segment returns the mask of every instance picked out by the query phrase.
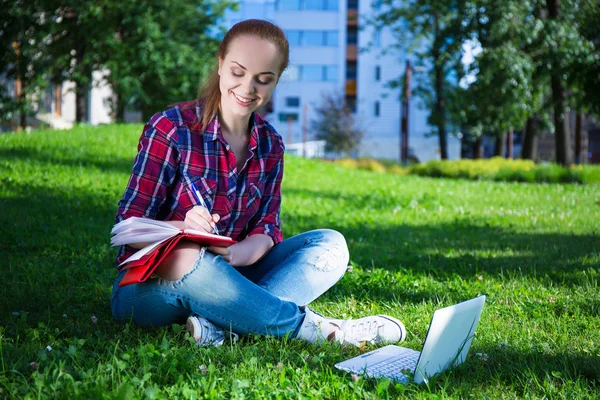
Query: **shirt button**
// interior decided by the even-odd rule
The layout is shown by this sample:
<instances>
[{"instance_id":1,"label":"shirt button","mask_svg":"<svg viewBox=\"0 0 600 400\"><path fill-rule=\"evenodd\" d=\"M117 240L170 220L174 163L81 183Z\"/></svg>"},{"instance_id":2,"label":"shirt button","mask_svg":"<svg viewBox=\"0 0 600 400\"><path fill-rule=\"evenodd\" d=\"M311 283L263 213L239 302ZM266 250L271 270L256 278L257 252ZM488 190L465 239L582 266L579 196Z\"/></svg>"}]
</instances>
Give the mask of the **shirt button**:
<instances>
[{"instance_id":1,"label":"shirt button","mask_svg":"<svg viewBox=\"0 0 600 400\"><path fill-rule=\"evenodd\" d=\"M230 200L233 200L234 198L235 197L231 194L226 197Z\"/></svg>"}]
</instances>

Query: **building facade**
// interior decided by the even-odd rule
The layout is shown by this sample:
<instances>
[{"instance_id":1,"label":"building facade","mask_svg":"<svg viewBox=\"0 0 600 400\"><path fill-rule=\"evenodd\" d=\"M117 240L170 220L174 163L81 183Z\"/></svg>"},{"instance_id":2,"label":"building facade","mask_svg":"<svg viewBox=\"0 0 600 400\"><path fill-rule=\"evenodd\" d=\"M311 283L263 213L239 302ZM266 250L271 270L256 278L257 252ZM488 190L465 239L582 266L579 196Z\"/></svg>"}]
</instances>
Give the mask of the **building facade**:
<instances>
[{"instance_id":1,"label":"building facade","mask_svg":"<svg viewBox=\"0 0 600 400\"><path fill-rule=\"evenodd\" d=\"M400 153L400 131L401 115L400 90L387 87L388 82L404 75L404 54L382 54L383 50L393 43L394 39L389 31L378 32L366 23L367 18L380 10L378 5L370 0L241 0L238 11L227 11L225 24L227 29L242 19L260 18L272 21L284 30L290 43L290 64L273 95L272 112L267 118L282 136L286 144L290 144L313 140L314 136L310 126L316 110L324 95L331 94L345 99L365 133L357 155L398 160ZM427 123L428 112L424 110L418 98L413 97L409 109L409 141L410 153L422 161L439 158L439 146L437 137L428 135L431 130ZM461 145L457 139L449 138L449 158L459 158Z\"/></svg>"}]
</instances>

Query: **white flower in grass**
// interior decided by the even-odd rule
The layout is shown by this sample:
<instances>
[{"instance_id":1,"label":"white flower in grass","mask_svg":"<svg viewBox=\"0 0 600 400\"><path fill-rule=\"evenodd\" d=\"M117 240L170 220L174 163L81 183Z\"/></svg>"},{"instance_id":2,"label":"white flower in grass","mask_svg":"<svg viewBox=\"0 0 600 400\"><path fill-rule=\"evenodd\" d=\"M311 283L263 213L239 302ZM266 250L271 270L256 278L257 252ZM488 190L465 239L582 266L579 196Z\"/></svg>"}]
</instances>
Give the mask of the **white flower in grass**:
<instances>
[{"instance_id":1,"label":"white flower in grass","mask_svg":"<svg viewBox=\"0 0 600 400\"><path fill-rule=\"evenodd\" d=\"M52 351L52 348L49 344L46 348L48 352L49 350L49 352Z\"/></svg>"},{"instance_id":2,"label":"white flower in grass","mask_svg":"<svg viewBox=\"0 0 600 400\"><path fill-rule=\"evenodd\" d=\"M488 361L488 355L485 353L476 353L476 356L484 363Z\"/></svg>"},{"instance_id":3,"label":"white flower in grass","mask_svg":"<svg viewBox=\"0 0 600 400\"><path fill-rule=\"evenodd\" d=\"M98 319L95 315L92 315L91 318L92 323L95 324L97 323Z\"/></svg>"},{"instance_id":4,"label":"white flower in grass","mask_svg":"<svg viewBox=\"0 0 600 400\"><path fill-rule=\"evenodd\" d=\"M358 375L356 374L352 374L351 379L353 382L357 382L360 379Z\"/></svg>"},{"instance_id":5,"label":"white flower in grass","mask_svg":"<svg viewBox=\"0 0 600 400\"><path fill-rule=\"evenodd\" d=\"M207 374L208 371L206 365L203 364L199 366L199 369L202 375L203 373L203 375Z\"/></svg>"}]
</instances>

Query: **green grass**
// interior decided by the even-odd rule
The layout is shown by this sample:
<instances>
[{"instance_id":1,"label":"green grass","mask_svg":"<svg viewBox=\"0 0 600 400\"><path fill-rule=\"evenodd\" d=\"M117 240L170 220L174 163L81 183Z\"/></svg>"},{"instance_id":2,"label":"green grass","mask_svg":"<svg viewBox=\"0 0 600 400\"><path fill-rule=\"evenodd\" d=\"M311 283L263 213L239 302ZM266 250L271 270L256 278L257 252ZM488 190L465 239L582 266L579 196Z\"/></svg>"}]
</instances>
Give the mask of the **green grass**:
<instances>
[{"instance_id":1,"label":"green grass","mask_svg":"<svg viewBox=\"0 0 600 400\"><path fill-rule=\"evenodd\" d=\"M362 171L328 163L291 158L286 159L282 213L283 228L287 237L313 228L328 227L341 231L347 238L354 270L314 304L314 308L333 317L353 317L382 312L403 319L410 333L406 345L419 350L434 310L481 294L489 296L466 364L431 380L428 386L401 385L385 380L353 379L332 367L336 362L359 353L359 349L325 345L320 347L293 340L253 337L219 348L195 348L181 326L149 330L114 322L109 311L110 291L115 274L114 249L109 247L109 235L118 201L127 183L141 126L110 126L95 128L82 127L66 132L51 131L0 135L0 398L334 398L569 398L600 398L600 228L600 190L594 185L529 184L439 179Z\"/></svg>"}]
</instances>

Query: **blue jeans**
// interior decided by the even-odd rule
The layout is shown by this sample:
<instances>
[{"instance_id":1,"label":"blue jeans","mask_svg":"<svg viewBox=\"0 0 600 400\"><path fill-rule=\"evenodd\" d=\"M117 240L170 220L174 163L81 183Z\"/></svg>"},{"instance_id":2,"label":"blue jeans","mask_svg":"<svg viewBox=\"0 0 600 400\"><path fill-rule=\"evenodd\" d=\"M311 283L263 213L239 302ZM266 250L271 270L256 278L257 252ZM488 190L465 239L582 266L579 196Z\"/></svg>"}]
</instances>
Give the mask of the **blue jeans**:
<instances>
[{"instance_id":1,"label":"blue jeans","mask_svg":"<svg viewBox=\"0 0 600 400\"><path fill-rule=\"evenodd\" d=\"M260 260L251 266L234 268L219 256L203 251L189 272L177 281L150 279L142 283L117 287L124 273L120 272L114 283L111 302L113 316L120 321L132 319L136 324L144 326L161 326L184 322L189 315L198 314L220 327L244 335L249 333L268 334L280 337L289 334L294 338L305 315L303 306L316 299L333 285L343 276L349 261L348 249L344 237L334 230L323 229L310 231L285 240L275 246Z\"/></svg>"}]
</instances>

